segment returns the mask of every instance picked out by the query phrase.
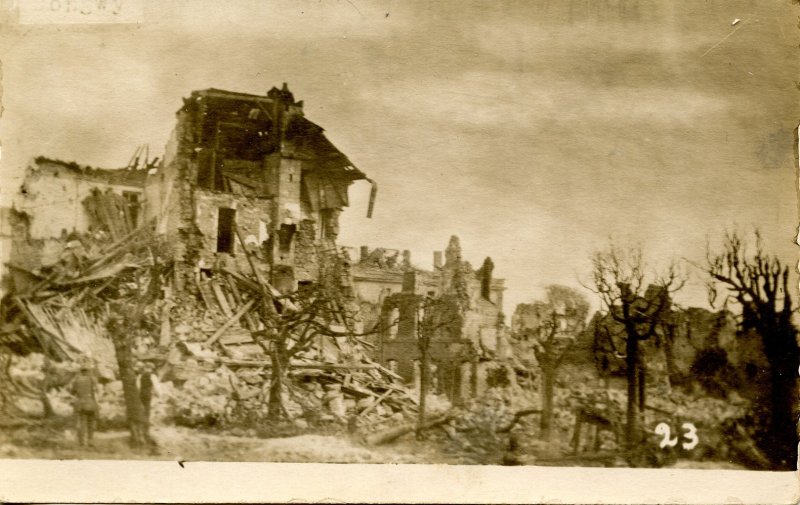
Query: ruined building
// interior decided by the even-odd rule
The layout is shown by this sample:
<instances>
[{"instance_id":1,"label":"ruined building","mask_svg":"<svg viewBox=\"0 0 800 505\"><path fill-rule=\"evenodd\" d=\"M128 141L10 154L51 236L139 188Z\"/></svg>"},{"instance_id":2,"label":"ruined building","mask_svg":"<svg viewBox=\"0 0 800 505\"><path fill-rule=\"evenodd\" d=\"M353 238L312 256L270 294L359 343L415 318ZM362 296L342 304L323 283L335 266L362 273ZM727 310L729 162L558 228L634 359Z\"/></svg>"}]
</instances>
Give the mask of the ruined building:
<instances>
[{"instance_id":1,"label":"ruined building","mask_svg":"<svg viewBox=\"0 0 800 505\"><path fill-rule=\"evenodd\" d=\"M421 312L432 299L437 301L428 309L436 312L435 317L439 322L433 330L430 352L435 389L456 401L479 393L486 387L487 370L507 352L502 308L504 281L493 277L493 264L489 257L477 271L462 259L459 238L453 235L444 254L439 251L434 253L432 271L413 267L409 251L391 251L380 248L371 251L366 247L361 247L358 260L351 269L356 294L361 304L363 317L368 320L368 326L377 327L375 359L411 383L419 381L421 356L418 343Z\"/></svg>"},{"instance_id":2,"label":"ruined building","mask_svg":"<svg viewBox=\"0 0 800 505\"><path fill-rule=\"evenodd\" d=\"M159 232L167 234L178 268L176 289L182 289L195 271L220 266L246 271L250 268L241 248L246 247L257 260L256 265L262 275L281 291L292 291L297 283L315 280L317 247L335 248L339 214L348 204L348 187L353 181L367 178L325 136L322 128L304 117L302 101L297 102L285 84L283 89L272 88L265 96L236 93L211 89L193 92L177 113L177 125L167 146L163 166L146 181L147 218L157 219Z\"/></svg>"},{"instance_id":3,"label":"ruined building","mask_svg":"<svg viewBox=\"0 0 800 505\"><path fill-rule=\"evenodd\" d=\"M7 229L3 236L10 236L11 244L4 258L7 273L4 280L5 289L20 291L27 283L35 281L42 267L48 268L65 261L76 261L80 252L74 250L65 257L64 248L76 234L92 234L117 240L141 224L145 204L143 195L147 169L99 169L37 156L27 167L23 184L15 196L13 208L2 210L3 227Z\"/></svg>"},{"instance_id":4,"label":"ruined building","mask_svg":"<svg viewBox=\"0 0 800 505\"><path fill-rule=\"evenodd\" d=\"M284 83L283 89L273 88L264 96L211 89L192 92L176 114L176 124L161 162L134 163L123 170L101 170L38 157L28 171L10 219L13 238L10 267L17 284L11 289L21 293L23 281L33 286L47 277L40 267L67 262L81 263L87 235L117 241L147 222L164 240L172 266L170 284L171 293L203 299L201 306L219 308L226 320L236 300L225 300L229 273L254 274L276 292L287 293L319 279L321 263L327 254L346 257L347 297L360 307L361 328L376 332L363 338L371 345L372 358L413 384L419 378L419 313L428 299L439 299L438 318L444 322L432 334L431 352L436 390L458 399L481 391L489 365L504 353L503 280L494 278L490 258L476 271L462 258L458 239L453 236L444 254L436 251L432 270L413 266L408 252L364 248L346 255L337 245L340 212L348 205L348 188L354 181L370 179L327 139L322 128L304 117L303 101L297 101ZM236 326L237 337L223 336L219 342L252 342L246 334L255 326L251 320L243 327ZM375 199L374 182L368 215Z\"/></svg>"}]
</instances>

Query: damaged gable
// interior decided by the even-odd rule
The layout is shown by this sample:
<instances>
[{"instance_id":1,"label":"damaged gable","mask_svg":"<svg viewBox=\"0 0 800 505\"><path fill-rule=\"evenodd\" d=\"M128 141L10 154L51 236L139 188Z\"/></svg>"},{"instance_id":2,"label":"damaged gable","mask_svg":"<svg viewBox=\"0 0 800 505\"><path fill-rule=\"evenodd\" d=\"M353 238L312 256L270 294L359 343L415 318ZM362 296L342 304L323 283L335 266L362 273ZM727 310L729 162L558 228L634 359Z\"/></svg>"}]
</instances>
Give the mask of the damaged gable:
<instances>
[{"instance_id":1,"label":"damaged gable","mask_svg":"<svg viewBox=\"0 0 800 505\"><path fill-rule=\"evenodd\" d=\"M186 281L192 279L188 270L222 264L240 271L251 271L251 259L263 275L290 290L300 281L313 281L317 275L316 248L334 246L339 230L338 223L340 211L349 205L348 188L353 181L367 178L325 136L322 128L304 117L302 102L296 100L285 84L282 89L273 88L264 96L213 89L193 91L177 114L177 124L161 170L147 182L156 205L151 207L154 216L165 221L163 228L175 246L175 258L186 267ZM252 254L249 258L242 253L245 248ZM165 211L155 213L155 207Z\"/></svg>"},{"instance_id":2,"label":"damaged gable","mask_svg":"<svg viewBox=\"0 0 800 505\"><path fill-rule=\"evenodd\" d=\"M231 191L233 183L256 189L257 196L272 196L277 192L274 168L265 158L274 155L302 160L302 171L326 179L337 179L339 185L366 178L364 174L353 166L352 162L325 137L323 129L303 116L302 102L294 102L291 94L285 87L282 92L273 87L267 97L212 89L193 92L181 110L193 116L195 122L194 149L200 159L197 184L201 188L227 192Z\"/></svg>"},{"instance_id":3,"label":"damaged gable","mask_svg":"<svg viewBox=\"0 0 800 505\"><path fill-rule=\"evenodd\" d=\"M28 233L33 240L46 240L62 238L71 233L106 233L117 239L138 227L143 211L143 192L147 171L135 169L100 169L39 156L28 166L23 183L14 201L14 209L29 216Z\"/></svg>"}]
</instances>

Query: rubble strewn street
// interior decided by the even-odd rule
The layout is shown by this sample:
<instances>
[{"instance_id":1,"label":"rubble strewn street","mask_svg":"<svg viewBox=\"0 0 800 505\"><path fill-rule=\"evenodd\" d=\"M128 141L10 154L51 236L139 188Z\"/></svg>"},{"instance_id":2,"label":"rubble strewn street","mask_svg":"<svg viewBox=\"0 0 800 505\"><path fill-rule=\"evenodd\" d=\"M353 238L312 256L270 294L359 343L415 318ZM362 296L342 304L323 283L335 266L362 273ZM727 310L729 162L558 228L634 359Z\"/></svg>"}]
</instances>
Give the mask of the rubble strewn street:
<instances>
[{"instance_id":1,"label":"rubble strewn street","mask_svg":"<svg viewBox=\"0 0 800 505\"><path fill-rule=\"evenodd\" d=\"M743 313L678 306L674 298L688 277L674 264L651 276L639 250L610 246L591 257L593 291L601 306L592 315L586 293L568 286L547 285L544 298L517 305L509 323L503 310L505 283L488 256L477 269L465 260L458 235L451 236L444 251L434 251L430 269L413 260L410 250L339 245L339 214L350 205L347 188L357 180L371 184L368 216L376 204L377 186L305 116L303 105L284 84L262 96L211 89L196 91L184 100L163 160L140 160L141 148L126 169L98 169L41 157L33 160L11 215L15 236L5 283L11 287L0 303L0 457L189 459L320 462L359 462L668 467L781 468L791 455L775 450L792 404L780 399L796 385L782 380L796 349L790 297L777 298L779 282L786 292L788 270L759 249L754 259L746 256L737 235L727 236L727 251L709 262L705 275L738 294ZM67 189L66 179L75 186L71 212L53 216L39 203ZM767 286L761 300L753 301L752 285ZM750 261L749 278L742 282L740 265Z\"/></svg>"}]
</instances>

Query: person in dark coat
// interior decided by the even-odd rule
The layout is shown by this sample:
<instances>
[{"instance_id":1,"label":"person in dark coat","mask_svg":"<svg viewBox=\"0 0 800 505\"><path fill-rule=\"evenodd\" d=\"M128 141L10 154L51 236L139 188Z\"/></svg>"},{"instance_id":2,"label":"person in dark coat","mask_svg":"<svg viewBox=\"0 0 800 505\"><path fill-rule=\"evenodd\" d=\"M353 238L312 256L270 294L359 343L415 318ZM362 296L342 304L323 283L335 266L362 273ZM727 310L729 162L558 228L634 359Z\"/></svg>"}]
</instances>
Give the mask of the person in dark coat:
<instances>
[{"instance_id":1,"label":"person in dark coat","mask_svg":"<svg viewBox=\"0 0 800 505\"><path fill-rule=\"evenodd\" d=\"M158 395L160 391L160 384L155 372L155 366L151 363L142 363L139 368L140 374L138 384L140 399L142 405L145 422L148 426L150 424L151 406L153 394Z\"/></svg>"},{"instance_id":2,"label":"person in dark coat","mask_svg":"<svg viewBox=\"0 0 800 505\"><path fill-rule=\"evenodd\" d=\"M74 408L77 418L77 436L79 445L83 446L87 445L92 446L92 441L95 427L98 408L96 400L96 386L95 381L91 373L91 366L87 364L81 364L79 375L75 379L72 386L72 392L74 396Z\"/></svg>"}]
</instances>

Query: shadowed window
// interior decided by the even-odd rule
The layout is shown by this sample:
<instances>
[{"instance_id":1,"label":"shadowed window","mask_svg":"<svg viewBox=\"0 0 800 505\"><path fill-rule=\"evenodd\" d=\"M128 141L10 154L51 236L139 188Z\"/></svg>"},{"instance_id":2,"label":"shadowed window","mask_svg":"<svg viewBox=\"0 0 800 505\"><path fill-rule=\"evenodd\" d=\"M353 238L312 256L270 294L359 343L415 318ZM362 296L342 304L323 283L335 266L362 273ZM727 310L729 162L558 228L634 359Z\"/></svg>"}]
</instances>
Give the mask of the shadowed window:
<instances>
[{"instance_id":1,"label":"shadowed window","mask_svg":"<svg viewBox=\"0 0 800 505\"><path fill-rule=\"evenodd\" d=\"M228 208L218 208L218 215L217 248L217 252L233 253L233 228L235 221L235 210Z\"/></svg>"}]
</instances>

